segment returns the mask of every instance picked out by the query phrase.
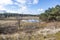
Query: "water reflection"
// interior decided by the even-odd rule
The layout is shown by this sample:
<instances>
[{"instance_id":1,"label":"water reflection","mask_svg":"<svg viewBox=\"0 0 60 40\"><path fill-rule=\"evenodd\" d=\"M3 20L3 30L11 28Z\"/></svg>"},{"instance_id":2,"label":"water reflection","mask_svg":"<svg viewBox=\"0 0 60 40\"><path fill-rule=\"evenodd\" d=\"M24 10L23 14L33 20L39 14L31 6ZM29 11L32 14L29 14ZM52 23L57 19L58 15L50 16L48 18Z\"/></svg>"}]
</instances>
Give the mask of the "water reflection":
<instances>
[{"instance_id":1,"label":"water reflection","mask_svg":"<svg viewBox=\"0 0 60 40\"><path fill-rule=\"evenodd\" d=\"M39 20L30 19L28 20L21 20L24 22L39 22Z\"/></svg>"}]
</instances>

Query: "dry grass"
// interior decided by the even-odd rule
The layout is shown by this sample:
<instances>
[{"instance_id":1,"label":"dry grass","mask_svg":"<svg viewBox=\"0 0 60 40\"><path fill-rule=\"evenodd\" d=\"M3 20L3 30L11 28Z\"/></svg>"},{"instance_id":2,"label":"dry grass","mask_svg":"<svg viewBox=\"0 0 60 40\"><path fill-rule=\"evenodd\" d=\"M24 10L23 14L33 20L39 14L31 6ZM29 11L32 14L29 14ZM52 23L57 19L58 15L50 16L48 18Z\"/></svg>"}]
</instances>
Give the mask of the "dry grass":
<instances>
[{"instance_id":1,"label":"dry grass","mask_svg":"<svg viewBox=\"0 0 60 40\"><path fill-rule=\"evenodd\" d=\"M41 28L43 29L43 28L49 28L53 26L57 28L57 27L59 28L60 27L60 22L48 22L47 24L46 22L40 22L40 23L38 22L36 23L23 22L22 21L20 22L20 27L17 26L18 25L17 20L12 20L12 21L11 20L0 20L0 28L1 26L7 26L8 25L8 26L12 26L14 25L18 27L17 29L18 29L18 32L16 32L12 34L0 34L0 40L44 40L46 39L49 40L50 39L60 40L60 32L52 35L47 35L47 36L45 36L40 34L34 35L36 30L42 29ZM55 38L55 37L57 37ZM17 25L16 24L17 24ZM22 31L21 30L22 30Z\"/></svg>"}]
</instances>

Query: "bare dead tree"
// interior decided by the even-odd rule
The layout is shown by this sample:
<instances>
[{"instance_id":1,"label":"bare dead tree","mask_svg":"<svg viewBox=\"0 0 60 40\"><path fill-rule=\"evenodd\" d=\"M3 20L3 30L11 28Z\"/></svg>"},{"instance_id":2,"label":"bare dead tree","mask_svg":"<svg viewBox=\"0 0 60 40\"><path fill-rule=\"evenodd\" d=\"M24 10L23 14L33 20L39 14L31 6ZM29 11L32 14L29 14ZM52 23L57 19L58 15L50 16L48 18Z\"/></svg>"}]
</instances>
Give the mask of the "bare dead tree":
<instances>
[{"instance_id":1,"label":"bare dead tree","mask_svg":"<svg viewBox=\"0 0 60 40\"><path fill-rule=\"evenodd\" d=\"M17 18L18 23L17 21L17 23L20 28L21 17L19 15Z\"/></svg>"}]
</instances>

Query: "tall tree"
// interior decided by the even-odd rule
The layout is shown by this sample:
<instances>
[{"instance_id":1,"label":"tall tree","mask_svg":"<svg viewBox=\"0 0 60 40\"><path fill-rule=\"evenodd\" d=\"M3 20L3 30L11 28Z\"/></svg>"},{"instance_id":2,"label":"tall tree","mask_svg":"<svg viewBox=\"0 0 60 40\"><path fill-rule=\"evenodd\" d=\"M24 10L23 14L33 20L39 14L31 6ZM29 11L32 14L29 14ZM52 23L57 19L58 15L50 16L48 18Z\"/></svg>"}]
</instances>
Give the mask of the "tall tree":
<instances>
[{"instance_id":1,"label":"tall tree","mask_svg":"<svg viewBox=\"0 0 60 40\"><path fill-rule=\"evenodd\" d=\"M53 21L54 20L55 21L60 20L60 5L56 5L55 7L50 8L43 13L40 14L40 19L43 21Z\"/></svg>"}]
</instances>

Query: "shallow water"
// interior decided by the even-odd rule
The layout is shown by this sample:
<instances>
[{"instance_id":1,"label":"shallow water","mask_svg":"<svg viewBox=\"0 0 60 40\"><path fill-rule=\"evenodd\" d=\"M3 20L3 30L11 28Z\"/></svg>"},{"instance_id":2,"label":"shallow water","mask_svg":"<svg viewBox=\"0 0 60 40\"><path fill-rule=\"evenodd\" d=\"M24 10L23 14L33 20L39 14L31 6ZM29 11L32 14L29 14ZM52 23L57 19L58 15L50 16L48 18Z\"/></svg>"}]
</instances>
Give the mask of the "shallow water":
<instances>
[{"instance_id":1,"label":"shallow water","mask_svg":"<svg viewBox=\"0 0 60 40\"><path fill-rule=\"evenodd\" d=\"M39 22L39 20L29 19L31 20L21 20L24 22Z\"/></svg>"}]
</instances>

